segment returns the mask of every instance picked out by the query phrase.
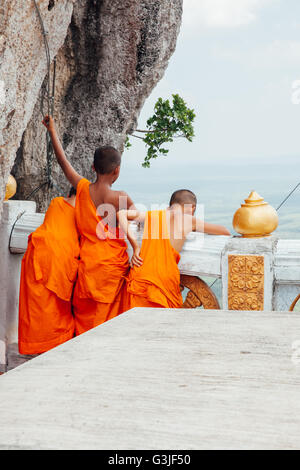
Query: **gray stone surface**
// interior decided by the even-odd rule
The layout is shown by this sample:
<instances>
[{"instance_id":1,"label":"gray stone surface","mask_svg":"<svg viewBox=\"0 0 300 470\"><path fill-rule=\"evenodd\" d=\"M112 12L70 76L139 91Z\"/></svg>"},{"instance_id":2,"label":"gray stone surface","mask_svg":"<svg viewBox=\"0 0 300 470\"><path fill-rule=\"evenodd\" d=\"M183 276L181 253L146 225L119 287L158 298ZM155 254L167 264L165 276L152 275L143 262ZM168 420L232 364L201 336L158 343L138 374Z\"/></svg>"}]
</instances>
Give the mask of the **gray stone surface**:
<instances>
[{"instance_id":1,"label":"gray stone surface","mask_svg":"<svg viewBox=\"0 0 300 470\"><path fill-rule=\"evenodd\" d=\"M86 177L93 178L91 167L94 151L100 145L112 145L123 151L126 134L135 128L137 119L144 102L163 75L170 57L175 49L181 22L183 0L116 0L77 0L74 5L73 15L65 43L57 55L57 78L56 82L55 119L67 154L80 174ZM32 118L23 137L13 172L16 176L19 184L18 198L24 198L35 187L45 180L46 155L45 130L41 123L40 102L37 101ZM50 198L57 194L57 189L49 192L41 191L35 196L40 210L44 210L49 203ZM69 186L56 162L53 167L53 178L66 192Z\"/></svg>"},{"instance_id":2,"label":"gray stone surface","mask_svg":"<svg viewBox=\"0 0 300 470\"><path fill-rule=\"evenodd\" d=\"M0 218L2 209L2 202L6 183L11 169L24 131L32 115L33 109L38 97L39 91L44 79L47 69L43 39L40 23L32 0L10 0L0 2L0 80L4 85L4 95L1 99L0 106ZM64 42L71 17L73 6L73 0L61 0L57 2L54 9L48 10L49 0L38 0L48 34L51 60Z\"/></svg>"},{"instance_id":3,"label":"gray stone surface","mask_svg":"<svg viewBox=\"0 0 300 470\"><path fill-rule=\"evenodd\" d=\"M298 314L289 313L199 311L187 310L135 309L15 369L0 377L0 448L5 449L248 449L300 449L300 354L292 349L300 338L300 318Z\"/></svg>"}]
</instances>

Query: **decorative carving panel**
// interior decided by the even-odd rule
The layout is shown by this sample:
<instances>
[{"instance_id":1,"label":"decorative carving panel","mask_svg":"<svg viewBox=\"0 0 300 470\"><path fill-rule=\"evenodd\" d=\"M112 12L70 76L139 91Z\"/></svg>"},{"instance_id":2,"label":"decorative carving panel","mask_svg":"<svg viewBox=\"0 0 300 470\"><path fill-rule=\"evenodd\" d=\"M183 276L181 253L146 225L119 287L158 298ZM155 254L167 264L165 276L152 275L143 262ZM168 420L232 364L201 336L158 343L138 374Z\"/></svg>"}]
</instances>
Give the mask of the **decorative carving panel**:
<instances>
[{"instance_id":1,"label":"decorative carving panel","mask_svg":"<svg viewBox=\"0 0 300 470\"><path fill-rule=\"evenodd\" d=\"M185 287L189 289L186 299L183 305L183 308L195 308L203 306L205 310L206 309L212 309L216 310L220 309L219 303L215 295L208 285L201 279L195 276L181 275L181 285L182 291Z\"/></svg>"},{"instance_id":2,"label":"decorative carving panel","mask_svg":"<svg viewBox=\"0 0 300 470\"><path fill-rule=\"evenodd\" d=\"M228 306L229 310L264 310L264 256L256 256L228 255Z\"/></svg>"}]
</instances>

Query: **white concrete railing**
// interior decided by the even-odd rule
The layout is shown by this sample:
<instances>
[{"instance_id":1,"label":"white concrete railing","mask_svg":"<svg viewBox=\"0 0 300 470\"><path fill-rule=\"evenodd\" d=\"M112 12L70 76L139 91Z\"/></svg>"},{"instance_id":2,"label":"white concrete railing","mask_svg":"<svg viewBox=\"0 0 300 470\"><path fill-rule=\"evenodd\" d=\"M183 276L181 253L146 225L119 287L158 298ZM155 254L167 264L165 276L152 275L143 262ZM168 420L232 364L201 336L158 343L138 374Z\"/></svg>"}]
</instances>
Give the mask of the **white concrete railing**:
<instances>
[{"instance_id":1,"label":"white concrete railing","mask_svg":"<svg viewBox=\"0 0 300 470\"><path fill-rule=\"evenodd\" d=\"M181 255L181 260L179 265L181 273L201 277L212 277L221 278L221 257L230 237L222 236L209 236L196 233L192 233L189 237L184 246ZM276 284L290 285L295 284L300 285L300 240L282 240L278 239L274 261L275 279ZM25 253L27 246L27 240L29 235L38 227L42 224L44 218L44 214L27 211L16 223L11 238L10 246L13 253L20 254ZM138 232L138 238L141 238L142 232Z\"/></svg>"},{"instance_id":2,"label":"white concrete railing","mask_svg":"<svg viewBox=\"0 0 300 470\"><path fill-rule=\"evenodd\" d=\"M228 309L227 296L228 274L228 254L234 253L249 254L262 254L265 258L265 285L264 310L286 311L300 292L300 240L277 240L273 237L261 239L243 239L236 237L227 237L205 236L201 234L193 233L186 242L181 254L180 269L181 273L201 277L222 278L223 293L222 298L223 308ZM35 213L35 202L9 201L4 204L4 210L0 227L1 241L0 288L0 370L10 354L15 354L17 347L18 299L20 269L22 254L26 251L28 236L43 222L44 214ZM16 223L17 216L26 211ZM9 239L11 254L9 251Z\"/></svg>"},{"instance_id":3,"label":"white concrete railing","mask_svg":"<svg viewBox=\"0 0 300 470\"><path fill-rule=\"evenodd\" d=\"M182 273L196 276L221 277L221 271L220 256L229 238L225 236L203 236L202 234L192 233L189 237L185 244L181 254L180 269ZM25 213L16 223L12 233L10 244L11 252L18 254L26 253L28 236L43 223L44 214L38 213ZM135 231L137 239L141 241L142 235L142 231L138 231L136 227ZM131 249L129 245L129 253Z\"/></svg>"}]
</instances>

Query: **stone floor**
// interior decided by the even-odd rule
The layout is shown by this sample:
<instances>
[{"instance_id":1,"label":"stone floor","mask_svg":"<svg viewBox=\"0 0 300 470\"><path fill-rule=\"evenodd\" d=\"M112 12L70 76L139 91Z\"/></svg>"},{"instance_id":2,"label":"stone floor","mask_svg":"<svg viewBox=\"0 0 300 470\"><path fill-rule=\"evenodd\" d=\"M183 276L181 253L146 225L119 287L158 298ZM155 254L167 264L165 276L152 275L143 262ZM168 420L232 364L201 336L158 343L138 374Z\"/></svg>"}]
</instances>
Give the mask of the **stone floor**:
<instances>
[{"instance_id":1,"label":"stone floor","mask_svg":"<svg viewBox=\"0 0 300 470\"><path fill-rule=\"evenodd\" d=\"M135 309L53 350L22 365L0 377L0 449L7 449L220 449L300 449L300 355L293 348L300 339L300 316L296 313L231 312L200 310L171 310Z\"/></svg>"}]
</instances>

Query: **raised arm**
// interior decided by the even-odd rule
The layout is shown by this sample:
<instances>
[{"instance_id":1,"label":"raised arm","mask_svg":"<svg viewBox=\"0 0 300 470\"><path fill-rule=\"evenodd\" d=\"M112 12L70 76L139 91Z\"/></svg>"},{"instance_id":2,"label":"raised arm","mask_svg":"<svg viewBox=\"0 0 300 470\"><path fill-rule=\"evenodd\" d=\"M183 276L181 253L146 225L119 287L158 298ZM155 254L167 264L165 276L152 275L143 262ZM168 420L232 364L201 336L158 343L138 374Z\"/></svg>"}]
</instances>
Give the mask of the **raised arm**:
<instances>
[{"instance_id":1,"label":"raised arm","mask_svg":"<svg viewBox=\"0 0 300 470\"><path fill-rule=\"evenodd\" d=\"M79 182L83 178L76 171L68 160L66 156L58 136L53 118L50 116L45 116L43 123L47 129L49 133L57 160L63 171L66 177L74 188L76 188Z\"/></svg>"},{"instance_id":2,"label":"raised arm","mask_svg":"<svg viewBox=\"0 0 300 470\"><path fill-rule=\"evenodd\" d=\"M207 223L195 217L193 217L193 231L200 232L202 232L213 235L221 235L230 236L231 234L227 228L221 225L215 224Z\"/></svg>"},{"instance_id":3,"label":"raised arm","mask_svg":"<svg viewBox=\"0 0 300 470\"><path fill-rule=\"evenodd\" d=\"M143 264L143 260L140 257L140 247L134 235L131 227L128 221L132 221L143 222L145 219L145 213L134 210L122 210L117 213L117 218L119 222L120 227L126 235L133 249L133 255L131 261L131 266L134 265L139 267Z\"/></svg>"}]
</instances>

